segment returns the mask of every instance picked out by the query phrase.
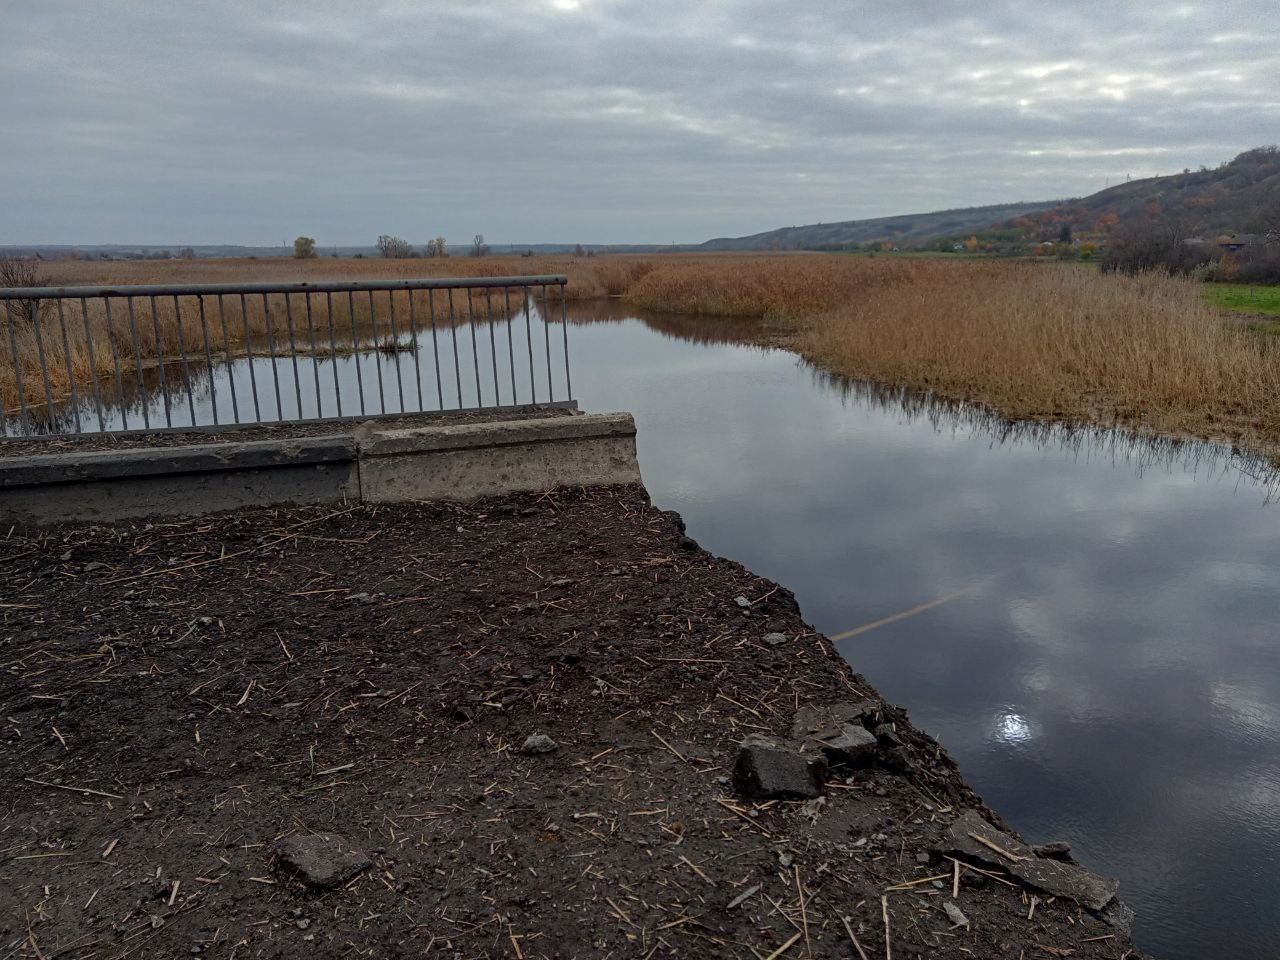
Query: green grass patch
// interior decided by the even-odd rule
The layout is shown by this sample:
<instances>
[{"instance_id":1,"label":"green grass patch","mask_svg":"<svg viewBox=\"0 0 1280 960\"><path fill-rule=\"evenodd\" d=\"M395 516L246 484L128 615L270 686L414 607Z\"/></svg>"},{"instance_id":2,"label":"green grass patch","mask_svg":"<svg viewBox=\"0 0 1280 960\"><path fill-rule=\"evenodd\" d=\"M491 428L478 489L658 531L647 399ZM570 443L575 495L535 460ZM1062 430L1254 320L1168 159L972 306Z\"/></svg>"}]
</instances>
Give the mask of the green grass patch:
<instances>
[{"instance_id":1,"label":"green grass patch","mask_svg":"<svg viewBox=\"0 0 1280 960\"><path fill-rule=\"evenodd\" d=\"M1221 308L1235 312L1259 315L1280 317L1280 286L1256 285L1237 283L1204 283L1203 294L1207 302Z\"/></svg>"}]
</instances>

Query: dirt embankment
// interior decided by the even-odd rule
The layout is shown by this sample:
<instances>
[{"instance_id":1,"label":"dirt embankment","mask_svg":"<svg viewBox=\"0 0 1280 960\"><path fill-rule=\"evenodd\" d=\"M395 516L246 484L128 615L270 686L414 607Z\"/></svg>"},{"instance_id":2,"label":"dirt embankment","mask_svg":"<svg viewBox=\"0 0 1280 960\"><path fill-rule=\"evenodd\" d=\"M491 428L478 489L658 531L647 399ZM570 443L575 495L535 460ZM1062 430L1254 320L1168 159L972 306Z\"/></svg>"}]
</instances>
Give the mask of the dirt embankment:
<instances>
[{"instance_id":1,"label":"dirt embankment","mask_svg":"<svg viewBox=\"0 0 1280 960\"><path fill-rule=\"evenodd\" d=\"M758 957L1118 958L1135 956L1125 935L1083 904L1101 888L1052 894L1080 877L1074 866L1021 847L963 781L944 752L873 691L804 623L789 591L700 550L636 488L432 506L309 508L126 526L10 532L0 543L0 956L29 958L216 957ZM819 757L844 736L852 764L827 766ZM819 719L805 729L829 742L794 743L796 715ZM755 733L772 739L739 760L739 743Z\"/></svg>"}]
</instances>

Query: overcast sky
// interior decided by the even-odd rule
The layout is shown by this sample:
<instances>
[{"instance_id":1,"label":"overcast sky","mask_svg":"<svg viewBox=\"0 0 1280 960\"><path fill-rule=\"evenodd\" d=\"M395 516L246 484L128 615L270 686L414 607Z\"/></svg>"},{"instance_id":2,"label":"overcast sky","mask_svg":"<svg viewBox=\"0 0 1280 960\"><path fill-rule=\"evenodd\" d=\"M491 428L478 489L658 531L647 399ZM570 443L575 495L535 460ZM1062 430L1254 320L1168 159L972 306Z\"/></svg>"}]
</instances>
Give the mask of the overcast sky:
<instances>
[{"instance_id":1,"label":"overcast sky","mask_svg":"<svg viewBox=\"0 0 1280 960\"><path fill-rule=\"evenodd\" d=\"M685 242L793 225L998 202L1080 196L1122 179L1218 163L1249 147L1280 141L1280 32L1273 0L1193 2L863 2L751 0L431 0L427 2L125 2L116 0L2 0L0 242L279 243L305 232L324 244L368 243L385 231L420 243L439 233L458 243L481 231L490 242Z\"/></svg>"}]
</instances>

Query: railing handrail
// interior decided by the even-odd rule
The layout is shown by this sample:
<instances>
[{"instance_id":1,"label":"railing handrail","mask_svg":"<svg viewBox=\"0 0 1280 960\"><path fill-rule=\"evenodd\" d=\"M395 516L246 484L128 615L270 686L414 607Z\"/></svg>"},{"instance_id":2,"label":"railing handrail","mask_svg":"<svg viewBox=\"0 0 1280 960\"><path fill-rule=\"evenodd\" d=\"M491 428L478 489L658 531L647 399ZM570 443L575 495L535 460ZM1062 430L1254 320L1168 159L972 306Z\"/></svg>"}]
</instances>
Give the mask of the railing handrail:
<instances>
[{"instance_id":1,"label":"railing handrail","mask_svg":"<svg viewBox=\"0 0 1280 960\"><path fill-rule=\"evenodd\" d=\"M0 287L0 301L118 297L180 296L248 294L334 293L364 291L388 291L429 289L510 288L564 285L568 283L568 276L562 274L495 277L466 277L299 282L207 283L37 287Z\"/></svg>"}]
</instances>

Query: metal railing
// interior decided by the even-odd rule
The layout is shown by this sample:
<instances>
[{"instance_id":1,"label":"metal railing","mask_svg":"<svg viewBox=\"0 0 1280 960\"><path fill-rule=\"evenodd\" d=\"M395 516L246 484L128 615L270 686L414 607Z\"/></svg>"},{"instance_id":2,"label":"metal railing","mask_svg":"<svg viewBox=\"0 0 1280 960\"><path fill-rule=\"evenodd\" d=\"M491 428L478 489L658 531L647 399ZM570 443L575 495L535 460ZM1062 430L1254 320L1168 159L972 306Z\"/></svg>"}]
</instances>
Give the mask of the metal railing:
<instances>
[{"instance_id":1,"label":"metal railing","mask_svg":"<svg viewBox=\"0 0 1280 960\"><path fill-rule=\"evenodd\" d=\"M571 403L565 275L503 277L319 282L0 288L0 436L303 421L336 417ZM562 327L553 349L551 326Z\"/></svg>"}]
</instances>

